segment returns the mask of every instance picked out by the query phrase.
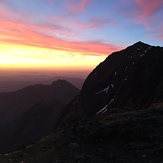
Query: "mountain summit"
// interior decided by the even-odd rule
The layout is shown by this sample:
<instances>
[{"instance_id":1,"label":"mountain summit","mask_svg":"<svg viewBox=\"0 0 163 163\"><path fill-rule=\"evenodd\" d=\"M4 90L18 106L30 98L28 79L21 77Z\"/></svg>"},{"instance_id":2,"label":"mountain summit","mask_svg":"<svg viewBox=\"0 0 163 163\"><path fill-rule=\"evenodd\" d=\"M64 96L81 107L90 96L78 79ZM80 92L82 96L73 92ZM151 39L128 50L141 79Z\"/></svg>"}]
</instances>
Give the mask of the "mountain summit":
<instances>
[{"instance_id":1,"label":"mountain summit","mask_svg":"<svg viewBox=\"0 0 163 163\"><path fill-rule=\"evenodd\" d=\"M134 44L121 51L115 52L110 55L92 71L86 80L79 95L70 107L71 111L67 107L67 109L66 116L67 117L76 115L93 116L104 113L107 114L107 111L111 108L120 108L124 110L135 110L144 109L153 103L155 103L163 101L163 48L159 47L151 46L142 42L138 42Z\"/></svg>"}]
</instances>

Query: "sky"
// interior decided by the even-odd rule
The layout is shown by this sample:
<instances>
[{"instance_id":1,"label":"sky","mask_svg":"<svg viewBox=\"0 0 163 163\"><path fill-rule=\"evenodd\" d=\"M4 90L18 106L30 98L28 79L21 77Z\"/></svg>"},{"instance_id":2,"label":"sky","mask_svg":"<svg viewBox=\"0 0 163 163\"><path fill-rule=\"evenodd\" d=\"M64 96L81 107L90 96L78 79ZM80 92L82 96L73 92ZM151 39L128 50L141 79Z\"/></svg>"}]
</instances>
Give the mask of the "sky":
<instances>
[{"instance_id":1,"label":"sky","mask_svg":"<svg viewBox=\"0 0 163 163\"><path fill-rule=\"evenodd\" d=\"M163 0L0 0L0 73L2 70L11 71L22 70L26 71L33 70L38 71L71 72L85 73L87 75L92 70L109 55L113 52L120 50L139 41L147 43L151 45L162 46L163 44L163 23L162 19L163 11Z\"/></svg>"}]
</instances>

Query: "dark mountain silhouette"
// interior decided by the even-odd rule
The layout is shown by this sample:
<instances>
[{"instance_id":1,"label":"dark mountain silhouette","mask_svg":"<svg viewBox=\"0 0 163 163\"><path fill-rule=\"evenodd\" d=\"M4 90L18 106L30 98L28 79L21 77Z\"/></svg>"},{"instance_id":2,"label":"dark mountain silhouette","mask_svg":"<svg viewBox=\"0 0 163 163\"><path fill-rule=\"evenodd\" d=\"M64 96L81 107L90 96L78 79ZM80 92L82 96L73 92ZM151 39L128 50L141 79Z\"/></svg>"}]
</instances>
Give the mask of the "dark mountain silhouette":
<instances>
[{"instance_id":1,"label":"dark mountain silhouette","mask_svg":"<svg viewBox=\"0 0 163 163\"><path fill-rule=\"evenodd\" d=\"M0 93L0 110L1 120L0 118L1 124L6 123L6 121L11 120L16 116L20 115L30 107L36 104L41 102L45 102L55 100L59 101L64 104L66 104L69 102L78 94L79 90L71 84L64 80L59 80L54 82L50 85L40 85L42 84L28 86L20 90L12 92L6 93Z\"/></svg>"},{"instance_id":2,"label":"dark mountain silhouette","mask_svg":"<svg viewBox=\"0 0 163 163\"><path fill-rule=\"evenodd\" d=\"M137 43L121 51L112 54L106 58L106 60L96 67L87 78L78 96L71 102L67 105L59 121L57 131L41 140L35 144L15 153L12 153L7 156L2 156L1 160L4 161L10 159L16 161L33 162L37 159L37 162L76 162L103 163L108 162L112 163L119 162L124 162L128 163L133 162L139 163L140 162L153 162L160 163L163 159L163 90L163 48L149 45L138 41Z\"/></svg>"},{"instance_id":3,"label":"dark mountain silhouette","mask_svg":"<svg viewBox=\"0 0 163 163\"><path fill-rule=\"evenodd\" d=\"M1 126L0 130L1 134L0 137L0 141L1 147L0 152L5 152L17 149L21 147L29 144L34 142L50 132L54 131L55 126L66 104L68 104L79 92L79 90L71 84L64 80L59 80L54 82L50 85L35 85L26 87L21 90L15 92L7 93L1 93L0 96Z\"/></svg>"},{"instance_id":4,"label":"dark mountain silhouette","mask_svg":"<svg viewBox=\"0 0 163 163\"><path fill-rule=\"evenodd\" d=\"M60 116L63 111L65 105L60 102L56 101L53 100L53 102L43 103L38 104L28 109L25 113L3 126L1 130L0 141L1 146L0 153L4 153L9 152L20 149L37 141L43 137L51 132L54 132L55 128L55 127Z\"/></svg>"},{"instance_id":5,"label":"dark mountain silhouette","mask_svg":"<svg viewBox=\"0 0 163 163\"><path fill-rule=\"evenodd\" d=\"M51 78L50 77L51 81L56 81L54 80L60 79L65 80L69 82L79 89L81 89L83 84L85 80L84 78L80 78L66 77L56 76Z\"/></svg>"},{"instance_id":6,"label":"dark mountain silhouette","mask_svg":"<svg viewBox=\"0 0 163 163\"><path fill-rule=\"evenodd\" d=\"M43 75L10 75L11 76L7 75L5 77L5 73L3 76L0 76L0 92L10 92L19 90L25 87L30 85L34 85L39 84L37 83L49 85L52 81L57 81L59 79L65 80L69 82L75 86L80 90L83 84L85 79L69 77L59 76L54 76L54 77Z\"/></svg>"},{"instance_id":7,"label":"dark mountain silhouette","mask_svg":"<svg viewBox=\"0 0 163 163\"><path fill-rule=\"evenodd\" d=\"M141 42L137 42L137 43L121 51L112 54L103 62L94 69L90 74L86 80L79 95L74 102L70 105L70 109L67 109L66 116L68 117L76 115L95 116L104 112L106 115L110 108L120 108L124 110L135 110L144 109L153 103L162 102L163 100L163 47L156 47L145 44Z\"/></svg>"}]
</instances>

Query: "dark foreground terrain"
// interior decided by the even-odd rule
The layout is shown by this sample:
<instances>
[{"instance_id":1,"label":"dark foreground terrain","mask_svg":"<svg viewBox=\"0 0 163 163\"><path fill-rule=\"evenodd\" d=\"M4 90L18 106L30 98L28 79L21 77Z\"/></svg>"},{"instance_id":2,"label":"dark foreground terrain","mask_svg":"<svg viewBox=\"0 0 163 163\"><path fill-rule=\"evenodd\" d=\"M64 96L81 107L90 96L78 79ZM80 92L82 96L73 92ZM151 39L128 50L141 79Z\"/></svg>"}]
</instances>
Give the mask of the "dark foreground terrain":
<instances>
[{"instance_id":1,"label":"dark foreground terrain","mask_svg":"<svg viewBox=\"0 0 163 163\"><path fill-rule=\"evenodd\" d=\"M2 163L13 162L33 163L37 162L42 163L72 162L93 163L112 163L121 162L127 163L134 162L141 163L139 162L150 163L161 163L163 160L163 103L159 103L151 106L145 110L137 111L125 111L121 109L116 108L110 109L110 115L106 116L104 115L95 119L93 118L88 120L82 117L72 125L68 126L54 134L52 134L37 142L36 144L28 146L23 150L18 151L11 153L8 155L2 155L0 160Z\"/></svg>"},{"instance_id":2,"label":"dark foreground terrain","mask_svg":"<svg viewBox=\"0 0 163 163\"><path fill-rule=\"evenodd\" d=\"M29 86L17 91L5 93L0 93L0 153L4 153L9 152L23 148L30 144L35 142L39 140L44 136L54 131L59 118L63 111L65 106L77 96L80 90L65 80L58 80L49 85L35 85Z\"/></svg>"}]
</instances>

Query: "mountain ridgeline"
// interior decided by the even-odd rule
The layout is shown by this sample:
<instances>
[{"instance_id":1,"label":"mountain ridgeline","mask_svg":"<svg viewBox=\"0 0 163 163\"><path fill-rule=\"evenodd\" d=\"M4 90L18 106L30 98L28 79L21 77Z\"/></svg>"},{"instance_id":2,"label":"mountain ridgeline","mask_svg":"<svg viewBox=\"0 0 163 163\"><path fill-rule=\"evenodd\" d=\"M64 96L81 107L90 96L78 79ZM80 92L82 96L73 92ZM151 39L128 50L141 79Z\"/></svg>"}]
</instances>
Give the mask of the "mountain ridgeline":
<instances>
[{"instance_id":1,"label":"mountain ridgeline","mask_svg":"<svg viewBox=\"0 0 163 163\"><path fill-rule=\"evenodd\" d=\"M51 162L69 162L98 163L107 163L124 162L128 163L132 162L141 163L152 162L159 163L163 161L163 92L163 48L149 45L141 42L138 42L133 45L128 47L125 49L111 54L91 72L84 83L80 92L64 109L59 119L55 132L31 146L29 146L20 151L2 157L0 161L13 160L13 161L36 162L44 163Z\"/></svg>"},{"instance_id":2,"label":"mountain ridgeline","mask_svg":"<svg viewBox=\"0 0 163 163\"><path fill-rule=\"evenodd\" d=\"M65 105L68 103L78 94L79 90L80 89L78 89L68 82L64 80L59 80L54 82L50 85L44 85L40 84L28 86L22 89L17 91L4 93L0 93L0 112L1 118L0 120L1 124L5 123L10 120L11 120L17 116L20 115L30 107L41 102L47 102L51 101L56 100L64 104Z\"/></svg>"},{"instance_id":3,"label":"mountain ridgeline","mask_svg":"<svg viewBox=\"0 0 163 163\"><path fill-rule=\"evenodd\" d=\"M68 82L64 80L58 80L49 85L41 85L41 84L29 86L17 91L5 93L0 93L0 133L1 131L0 138L0 145L1 147L0 152L3 153L15 150L23 147L35 142L40 139L54 130L58 120L63 111L65 106L79 93L79 89L74 86Z\"/></svg>"},{"instance_id":4,"label":"mountain ridgeline","mask_svg":"<svg viewBox=\"0 0 163 163\"><path fill-rule=\"evenodd\" d=\"M100 64L93 70L87 78L83 86L79 96L73 101L71 105L67 107L66 117L75 117L75 115L83 115L88 117L103 113L107 114L110 108L120 108L124 110L135 110L144 109L153 103L163 102L163 47L155 47L141 42L137 42L136 44L132 45L121 51L113 53L109 56Z\"/></svg>"}]
</instances>

